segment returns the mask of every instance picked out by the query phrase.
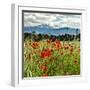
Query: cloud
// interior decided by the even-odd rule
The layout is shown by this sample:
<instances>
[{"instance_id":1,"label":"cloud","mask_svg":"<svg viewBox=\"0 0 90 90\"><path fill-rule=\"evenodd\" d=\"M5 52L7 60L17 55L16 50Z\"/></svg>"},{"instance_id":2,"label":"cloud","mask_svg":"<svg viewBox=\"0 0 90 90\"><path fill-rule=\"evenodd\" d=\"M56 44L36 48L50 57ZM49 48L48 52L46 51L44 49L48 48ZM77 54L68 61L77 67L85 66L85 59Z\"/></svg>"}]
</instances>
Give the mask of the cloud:
<instances>
[{"instance_id":1,"label":"cloud","mask_svg":"<svg viewBox=\"0 0 90 90\"><path fill-rule=\"evenodd\" d=\"M34 26L46 24L47 25L54 28L67 27L67 26L70 27L80 28L81 16L79 15L72 15L68 14L70 15L66 14L58 14L44 13L37 13L25 12L24 15L24 26Z\"/></svg>"}]
</instances>

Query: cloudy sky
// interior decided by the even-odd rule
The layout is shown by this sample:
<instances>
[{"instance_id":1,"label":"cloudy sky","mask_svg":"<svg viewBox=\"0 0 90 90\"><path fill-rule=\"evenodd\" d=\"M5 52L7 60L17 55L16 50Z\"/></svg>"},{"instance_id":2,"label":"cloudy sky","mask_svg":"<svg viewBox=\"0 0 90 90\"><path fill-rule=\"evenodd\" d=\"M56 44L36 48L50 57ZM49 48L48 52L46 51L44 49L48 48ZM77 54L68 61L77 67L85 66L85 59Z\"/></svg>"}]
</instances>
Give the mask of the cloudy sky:
<instances>
[{"instance_id":1,"label":"cloudy sky","mask_svg":"<svg viewBox=\"0 0 90 90\"><path fill-rule=\"evenodd\" d=\"M76 28L80 28L81 16L82 15L78 15L64 14L58 14L44 13L38 13L24 12L24 27L31 26L45 25L49 25L47 26L54 28L69 27Z\"/></svg>"}]
</instances>

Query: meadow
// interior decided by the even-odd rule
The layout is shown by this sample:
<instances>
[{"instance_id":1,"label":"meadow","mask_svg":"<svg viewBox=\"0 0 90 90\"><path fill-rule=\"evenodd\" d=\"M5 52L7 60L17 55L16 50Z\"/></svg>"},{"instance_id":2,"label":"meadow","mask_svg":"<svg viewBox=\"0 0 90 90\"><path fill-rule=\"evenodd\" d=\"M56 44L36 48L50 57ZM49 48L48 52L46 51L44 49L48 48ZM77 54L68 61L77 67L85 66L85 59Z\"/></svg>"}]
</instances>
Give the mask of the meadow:
<instances>
[{"instance_id":1,"label":"meadow","mask_svg":"<svg viewBox=\"0 0 90 90\"><path fill-rule=\"evenodd\" d=\"M48 39L44 39L37 41L35 41L30 38L25 38L24 41L24 68L23 73L24 71L24 77L43 77L54 76L58 76L75 75L80 75L80 41L77 40L67 41L62 40L62 41L59 39L55 39L53 42L52 40L47 38Z\"/></svg>"}]
</instances>

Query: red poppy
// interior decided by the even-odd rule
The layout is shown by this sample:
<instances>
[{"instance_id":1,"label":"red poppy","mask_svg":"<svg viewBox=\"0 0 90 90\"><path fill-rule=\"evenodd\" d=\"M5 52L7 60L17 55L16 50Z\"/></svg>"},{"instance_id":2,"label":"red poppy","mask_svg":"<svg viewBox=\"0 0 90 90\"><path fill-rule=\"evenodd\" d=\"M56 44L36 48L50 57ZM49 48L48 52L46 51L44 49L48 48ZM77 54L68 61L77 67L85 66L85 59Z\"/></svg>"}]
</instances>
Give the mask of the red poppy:
<instances>
[{"instance_id":1,"label":"red poppy","mask_svg":"<svg viewBox=\"0 0 90 90\"><path fill-rule=\"evenodd\" d=\"M38 42L34 42L30 45L35 49L39 47L39 43Z\"/></svg>"},{"instance_id":2,"label":"red poppy","mask_svg":"<svg viewBox=\"0 0 90 90\"><path fill-rule=\"evenodd\" d=\"M62 41L56 40L54 44L54 46L58 49L62 46L61 42Z\"/></svg>"},{"instance_id":3,"label":"red poppy","mask_svg":"<svg viewBox=\"0 0 90 90\"><path fill-rule=\"evenodd\" d=\"M42 58L46 58L51 56L52 54L51 55L51 50L47 48L46 50L45 48L45 50L41 52L40 57Z\"/></svg>"},{"instance_id":4,"label":"red poppy","mask_svg":"<svg viewBox=\"0 0 90 90\"><path fill-rule=\"evenodd\" d=\"M41 70L46 71L48 70L48 67L44 65L41 65L40 68Z\"/></svg>"}]
</instances>

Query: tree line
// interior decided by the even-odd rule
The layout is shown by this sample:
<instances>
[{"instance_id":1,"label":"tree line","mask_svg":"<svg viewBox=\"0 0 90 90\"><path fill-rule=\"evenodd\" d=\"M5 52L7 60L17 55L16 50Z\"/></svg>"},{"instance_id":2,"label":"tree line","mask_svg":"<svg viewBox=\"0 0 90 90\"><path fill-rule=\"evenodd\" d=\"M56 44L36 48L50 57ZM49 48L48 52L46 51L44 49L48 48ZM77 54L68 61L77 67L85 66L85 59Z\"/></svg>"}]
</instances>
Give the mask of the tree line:
<instances>
[{"instance_id":1,"label":"tree line","mask_svg":"<svg viewBox=\"0 0 90 90\"><path fill-rule=\"evenodd\" d=\"M46 39L50 39L52 42L56 40L57 39L63 41L71 41L76 40L80 41L80 33L75 35L73 34L74 35L69 34L59 35L57 36L53 35L43 34L29 33L24 33L24 41L26 38L31 39L34 41L38 41Z\"/></svg>"}]
</instances>

